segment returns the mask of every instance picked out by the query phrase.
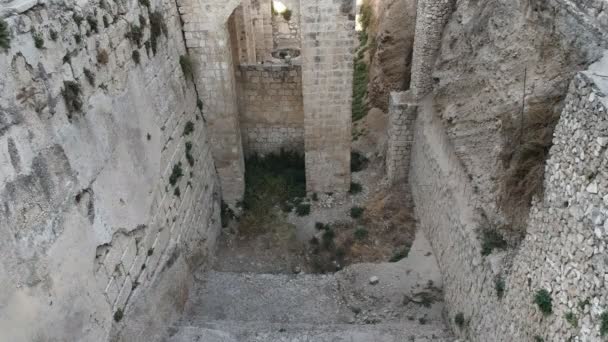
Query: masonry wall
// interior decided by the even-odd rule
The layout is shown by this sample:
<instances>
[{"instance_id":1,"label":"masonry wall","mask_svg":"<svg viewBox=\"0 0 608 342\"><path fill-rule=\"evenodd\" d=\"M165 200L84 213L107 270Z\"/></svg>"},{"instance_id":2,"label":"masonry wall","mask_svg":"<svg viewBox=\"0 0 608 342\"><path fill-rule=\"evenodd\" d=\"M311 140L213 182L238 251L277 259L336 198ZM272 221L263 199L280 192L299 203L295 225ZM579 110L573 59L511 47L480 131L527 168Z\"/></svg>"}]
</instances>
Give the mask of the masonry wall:
<instances>
[{"instance_id":1,"label":"masonry wall","mask_svg":"<svg viewBox=\"0 0 608 342\"><path fill-rule=\"evenodd\" d=\"M608 70L608 55L588 71L577 75L571 84L565 107L555 133L554 143L546 169L544 199L533 204L528 224L527 235L519 248L508 253L497 251L486 257L482 256L478 232L487 228L487 220L480 214L478 196L440 122L434 115L430 102L423 102L418 119L410 173L410 181L416 205L417 216L435 251L443 274L445 297L449 310L449 316L455 332L473 341L531 341L538 337L548 341L565 341L571 338L583 341L600 341L600 315L608 311L608 272L604 258L608 240L607 206L608 178L606 171L608 139L608 85L605 80ZM548 290L552 299L552 315L543 315L534 303L534 295L541 289ZM466 325L461 329L453 323L456 313L464 313ZM504 279L505 289L502 299L497 295L495 282ZM565 319L566 313L572 313L579 323L575 326Z\"/></svg>"},{"instance_id":2,"label":"masonry wall","mask_svg":"<svg viewBox=\"0 0 608 342\"><path fill-rule=\"evenodd\" d=\"M241 88L239 97L240 115L240 124L245 154L264 153L278 152L282 149L304 153L304 122L301 67L296 65L274 65L270 66L258 65L241 65L237 74L237 80Z\"/></svg>"},{"instance_id":3,"label":"masonry wall","mask_svg":"<svg viewBox=\"0 0 608 342\"><path fill-rule=\"evenodd\" d=\"M395 183L407 181L409 169L410 169L411 149L414 139L414 126L418 111L418 106L416 102L411 100L411 92L392 92L390 95L388 113L389 117L388 134L388 142L386 160L387 175L388 179L391 183Z\"/></svg>"},{"instance_id":4,"label":"masonry wall","mask_svg":"<svg viewBox=\"0 0 608 342\"><path fill-rule=\"evenodd\" d=\"M272 16L273 49L284 49L286 48L299 49L301 45L300 30L300 0L284 0L283 2L292 13L290 20L287 20L280 14Z\"/></svg>"},{"instance_id":5,"label":"masonry wall","mask_svg":"<svg viewBox=\"0 0 608 342\"><path fill-rule=\"evenodd\" d=\"M186 81L179 64L179 56L186 53L177 9L173 1L152 1L149 9L133 1L86 1L77 7L70 3L24 6L6 18L12 37L10 50L0 52L0 231L3 237L0 241L0 330L5 341L55 341L158 340L178 315L188 293L193 268L205 263L219 231L220 189L211 154L207 130L197 105L197 94L192 82ZM153 12L162 17L161 34L152 39L150 17ZM144 22L140 43L124 38L133 26ZM71 109L62 94L67 86L66 82L76 83ZM43 45L35 48L34 32ZM176 176L175 165L181 165L181 176Z\"/></svg>"},{"instance_id":6,"label":"masonry wall","mask_svg":"<svg viewBox=\"0 0 608 342\"><path fill-rule=\"evenodd\" d=\"M307 190L313 192L347 192L350 186L350 163L353 63L355 40L355 0L326 1L322 0L312 0L301 3L302 69L304 104L304 114Z\"/></svg>"}]
</instances>

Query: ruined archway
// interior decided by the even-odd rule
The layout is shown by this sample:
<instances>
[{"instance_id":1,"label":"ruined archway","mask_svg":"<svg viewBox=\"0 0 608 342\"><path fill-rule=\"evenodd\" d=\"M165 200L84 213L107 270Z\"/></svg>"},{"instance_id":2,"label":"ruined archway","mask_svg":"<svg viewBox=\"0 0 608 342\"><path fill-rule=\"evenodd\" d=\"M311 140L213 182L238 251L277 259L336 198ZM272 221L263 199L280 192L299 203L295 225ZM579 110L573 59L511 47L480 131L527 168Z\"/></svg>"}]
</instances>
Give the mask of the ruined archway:
<instances>
[{"instance_id":1,"label":"ruined archway","mask_svg":"<svg viewBox=\"0 0 608 342\"><path fill-rule=\"evenodd\" d=\"M301 128L288 126L282 131L272 131L273 137L282 133L289 144L303 145L306 157L307 189L312 192L346 192L350 184L351 106L355 17L354 0L331 1L318 0L305 2L301 6L299 1L288 1L297 10L296 14L300 20L296 36L289 37L292 27L281 24L288 41L301 43L301 71L279 66L277 72L290 78L295 83L301 75L301 108L298 107L298 84L291 84L297 92L280 95L294 97L294 101L281 99L293 106L293 113L301 111L303 118ZM205 107L204 112L210 131L214 157L223 188L223 196L226 202L233 204L241 199L244 189L244 147L243 137L249 137L248 132L242 132L239 108L239 84L237 76L242 77L243 65L249 66L245 71L266 73L261 67L277 46L277 39L273 35L273 22L266 20L265 14L271 11L271 0L190 0L179 3L187 47L197 66L195 81L201 99ZM231 36L231 26L239 28ZM283 90L280 85L274 85L277 90ZM278 58L291 54L283 52Z\"/></svg>"}]
</instances>

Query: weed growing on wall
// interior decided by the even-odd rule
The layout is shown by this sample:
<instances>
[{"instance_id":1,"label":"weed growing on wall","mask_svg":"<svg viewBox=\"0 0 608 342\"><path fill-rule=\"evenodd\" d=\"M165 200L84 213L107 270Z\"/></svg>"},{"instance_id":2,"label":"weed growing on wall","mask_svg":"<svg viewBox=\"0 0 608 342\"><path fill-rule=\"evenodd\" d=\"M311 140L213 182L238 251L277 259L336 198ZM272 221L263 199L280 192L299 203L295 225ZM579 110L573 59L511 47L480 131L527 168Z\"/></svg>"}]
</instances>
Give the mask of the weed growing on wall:
<instances>
[{"instance_id":1,"label":"weed growing on wall","mask_svg":"<svg viewBox=\"0 0 608 342\"><path fill-rule=\"evenodd\" d=\"M394 252L393 256L388 261L392 263L397 262L405 258L409 255L409 250L410 252L411 246L409 245L407 245L403 247Z\"/></svg>"},{"instance_id":2,"label":"weed growing on wall","mask_svg":"<svg viewBox=\"0 0 608 342\"><path fill-rule=\"evenodd\" d=\"M352 151L351 154L351 172L359 172L365 169L369 163L369 159L367 158L359 152L357 151Z\"/></svg>"},{"instance_id":3,"label":"weed growing on wall","mask_svg":"<svg viewBox=\"0 0 608 342\"><path fill-rule=\"evenodd\" d=\"M79 28L84 19L80 14L76 13L74 13L72 17L73 20L75 24L76 24Z\"/></svg>"},{"instance_id":4,"label":"weed growing on wall","mask_svg":"<svg viewBox=\"0 0 608 342\"><path fill-rule=\"evenodd\" d=\"M482 248L481 254L484 256L490 255L495 249L503 249L507 248L507 243L502 236L496 230L492 229L486 229L482 231L481 230Z\"/></svg>"},{"instance_id":5,"label":"weed growing on wall","mask_svg":"<svg viewBox=\"0 0 608 342\"><path fill-rule=\"evenodd\" d=\"M366 31L369 27L372 21L374 13L373 12L373 8L369 0L364 0L363 3L360 8L360 13L359 20L361 24L363 32L364 31Z\"/></svg>"},{"instance_id":6,"label":"weed growing on wall","mask_svg":"<svg viewBox=\"0 0 608 342\"><path fill-rule=\"evenodd\" d=\"M77 82L73 81L64 81L64 86L61 91L63 97L66 104L68 118L71 119L72 117L72 113L81 111L83 104L81 97L82 92L81 87Z\"/></svg>"},{"instance_id":7,"label":"weed growing on wall","mask_svg":"<svg viewBox=\"0 0 608 342\"><path fill-rule=\"evenodd\" d=\"M85 76L85 77L90 85L94 87L95 85L95 74L90 70L84 67L83 72Z\"/></svg>"},{"instance_id":8,"label":"weed growing on wall","mask_svg":"<svg viewBox=\"0 0 608 342\"><path fill-rule=\"evenodd\" d=\"M139 50L134 50L132 53L132 59L136 65L139 65L140 63L140 55Z\"/></svg>"},{"instance_id":9,"label":"weed growing on wall","mask_svg":"<svg viewBox=\"0 0 608 342\"><path fill-rule=\"evenodd\" d=\"M354 62L353 87L352 116L353 121L357 121L363 118L367 113L367 104L365 100L367 95L367 91L369 80L368 67L364 60L362 55L358 54ZM360 34L366 35L364 32Z\"/></svg>"},{"instance_id":10,"label":"weed growing on wall","mask_svg":"<svg viewBox=\"0 0 608 342\"><path fill-rule=\"evenodd\" d=\"M122 319L124 314L122 309L117 309L113 316L115 322L120 322Z\"/></svg>"},{"instance_id":11,"label":"weed growing on wall","mask_svg":"<svg viewBox=\"0 0 608 342\"><path fill-rule=\"evenodd\" d=\"M604 311L600 316L600 332L601 336L607 336L608 334L608 311Z\"/></svg>"},{"instance_id":12,"label":"weed growing on wall","mask_svg":"<svg viewBox=\"0 0 608 342\"><path fill-rule=\"evenodd\" d=\"M194 124L192 121L188 121L185 125L184 127L183 136L187 136L194 132Z\"/></svg>"},{"instance_id":13,"label":"weed growing on wall","mask_svg":"<svg viewBox=\"0 0 608 342\"><path fill-rule=\"evenodd\" d=\"M358 240L364 240L369 234L368 230L362 227L358 227L354 232L354 237Z\"/></svg>"},{"instance_id":14,"label":"weed growing on wall","mask_svg":"<svg viewBox=\"0 0 608 342\"><path fill-rule=\"evenodd\" d=\"M498 299L502 299L504 295L505 287L505 283L504 279L500 276L498 276L495 280L495 288Z\"/></svg>"},{"instance_id":15,"label":"weed growing on wall","mask_svg":"<svg viewBox=\"0 0 608 342\"><path fill-rule=\"evenodd\" d=\"M49 35L52 41L56 42L58 39L58 35L57 31L56 31L52 29L49 30Z\"/></svg>"},{"instance_id":16,"label":"weed growing on wall","mask_svg":"<svg viewBox=\"0 0 608 342\"><path fill-rule=\"evenodd\" d=\"M460 312L455 315L454 320L455 324L461 329L463 328L466 322L464 315L462 312Z\"/></svg>"},{"instance_id":17,"label":"weed growing on wall","mask_svg":"<svg viewBox=\"0 0 608 342\"><path fill-rule=\"evenodd\" d=\"M191 167L194 166L195 161L193 156L192 153L193 143L188 141L188 142L185 143L185 150L186 158L188 162Z\"/></svg>"},{"instance_id":18,"label":"weed growing on wall","mask_svg":"<svg viewBox=\"0 0 608 342\"><path fill-rule=\"evenodd\" d=\"M538 307L541 312L545 315L550 315L552 312L552 299L550 293L545 289L541 289L536 292L534 299L534 302Z\"/></svg>"},{"instance_id":19,"label":"weed growing on wall","mask_svg":"<svg viewBox=\"0 0 608 342\"><path fill-rule=\"evenodd\" d=\"M187 80L193 80L194 78L194 63L192 59L188 56L187 55L184 55L180 56L180 65L182 69L184 75Z\"/></svg>"},{"instance_id":20,"label":"weed growing on wall","mask_svg":"<svg viewBox=\"0 0 608 342\"><path fill-rule=\"evenodd\" d=\"M289 9L286 10L281 14L283 18L287 21L290 21L292 17L292 13L293 14L291 10Z\"/></svg>"},{"instance_id":21,"label":"weed growing on wall","mask_svg":"<svg viewBox=\"0 0 608 342\"><path fill-rule=\"evenodd\" d=\"M158 40L161 35L167 36L168 32L167 26L164 20L162 13L158 11L150 13L150 34L151 48L154 55L156 55L157 49Z\"/></svg>"},{"instance_id":22,"label":"weed growing on wall","mask_svg":"<svg viewBox=\"0 0 608 342\"><path fill-rule=\"evenodd\" d=\"M90 15L86 17L86 20L90 27L93 32L98 33L99 33L98 26L98 22L95 16Z\"/></svg>"},{"instance_id":23,"label":"weed growing on wall","mask_svg":"<svg viewBox=\"0 0 608 342\"><path fill-rule=\"evenodd\" d=\"M362 185L356 182L351 182L349 192L351 195L355 195L363 191Z\"/></svg>"},{"instance_id":24,"label":"weed growing on wall","mask_svg":"<svg viewBox=\"0 0 608 342\"><path fill-rule=\"evenodd\" d=\"M306 216L310 214L311 208L311 204L301 203L296 206L296 214L299 216Z\"/></svg>"},{"instance_id":25,"label":"weed growing on wall","mask_svg":"<svg viewBox=\"0 0 608 342\"><path fill-rule=\"evenodd\" d=\"M175 164L172 170L172 172L169 179L169 183L173 186L175 186L178 181L183 175L182 165L181 162L177 162L179 163Z\"/></svg>"},{"instance_id":26,"label":"weed growing on wall","mask_svg":"<svg viewBox=\"0 0 608 342\"><path fill-rule=\"evenodd\" d=\"M534 341L537 342L544 342L544 338L540 337L542 336L536 335L534 337Z\"/></svg>"},{"instance_id":27,"label":"weed growing on wall","mask_svg":"<svg viewBox=\"0 0 608 342\"><path fill-rule=\"evenodd\" d=\"M354 219L358 219L362 217L364 212L364 208L356 206L354 207L352 207L350 211L350 216Z\"/></svg>"},{"instance_id":28,"label":"weed growing on wall","mask_svg":"<svg viewBox=\"0 0 608 342\"><path fill-rule=\"evenodd\" d=\"M39 49L43 49L44 47L44 39L43 35L35 30L32 30L32 39L33 37L35 47Z\"/></svg>"},{"instance_id":29,"label":"weed growing on wall","mask_svg":"<svg viewBox=\"0 0 608 342\"><path fill-rule=\"evenodd\" d=\"M7 50L10 48L10 44L11 40L10 31L8 27L8 24L4 20L0 18L0 49Z\"/></svg>"},{"instance_id":30,"label":"weed growing on wall","mask_svg":"<svg viewBox=\"0 0 608 342\"><path fill-rule=\"evenodd\" d=\"M137 25L131 23L129 31L125 34L125 37L131 41L131 43L139 47L140 47L142 42L143 36L143 31L141 27Z\"/></svg>"},{"instance_id":31,"label":"weed growing on wall","mask_svg":"<svg viewBox=\"0 0 608 342\"><path fill-rule=\"evenodd\" d=\"M566 321L574 328L577 328L578 326L578 317L571 311L569 312L567 312L564 317L565 317Z\"/></svg>"}]
</instances>

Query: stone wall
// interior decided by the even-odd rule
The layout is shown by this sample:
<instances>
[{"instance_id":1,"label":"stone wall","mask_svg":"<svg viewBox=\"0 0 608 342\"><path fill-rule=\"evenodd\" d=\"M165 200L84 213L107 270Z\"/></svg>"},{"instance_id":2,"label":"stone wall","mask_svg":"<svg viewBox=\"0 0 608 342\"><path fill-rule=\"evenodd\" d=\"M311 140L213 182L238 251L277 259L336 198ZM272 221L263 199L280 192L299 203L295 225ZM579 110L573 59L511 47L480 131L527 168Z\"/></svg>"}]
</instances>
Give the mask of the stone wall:
<instances>
[{"instance_id":1,"label":"stone wall","mask_svg":"<svg viewBox=\"0 0 608 342\"><path fill-rule=\"evenodd\" d=\"M454 5L454 0L419 0L417 9L414 47L411 74L411 82L410 87L414 99L420 99L427 94L433 89L433 78L432 73L436 55L441 45L441 40L444 27L448 20Z\"/></svg>"},{"instance_id":2,"label":"stone wall","mask_svg":"<svg viewBox=\"0 0 608 342\"><path fill-rule=\"evenodd\" d=\"M414 140L414 125L418 110L417 102L411 101L411 92L394 92L390 94L389 107L388 145L386 158L387 176L390 182L394 183L407 181L410 163L411 147Z\"/></svg>"},{"instance_id":3,"label":"stone wall","mask_svg":"<svg viewBox=\"0 0 608 342\"><path fill-rule=\"evenodd\" d=\"M166 328L178 315L188 293L192 269L205 262L211 253L219 230L220 192L206 126L197 105L197 93L192 82L185 79L178 59L186 53L179 17L174 1L151 1L150 9L134 1L55 2L21 10L6 17L12 38L10 50L0 52L0 230L4 238L0 240L0 328L2 339L14 341L105 341L111 338L118 340L159 340Z\"/></svg>"},{"instance_id":4,"label":"stone wall","mask_svg":"<svg viewBox=\"0 0 608 342\"><path fill-rule=\"evenodd\" d=\"M240 117L240 124L245 154L278 152L282 149L304 153L304 123L301 67L294 65L241 65L237 74L237 79L241 88L239 93Z\"/></svg>"},{"instance_id":5,"label":"stone wall","mask_svg":"<svg viewBox=\"0 0 608 342\"><path fill-rule=\"evenodd\" d=\"M417 123L410 173L410 181L420 222L435 251L443 273L445 297L454 331L473 341L531 341L539 337L549 341L565 341L571 338L582 341L600 341L600 315L608 311L608 298L605 290L608 286L608 275L605 258L608 239L607 216L608 175L606 169L608 138L608 83L608 54L604 59L591 67L589 71L577 75L571 85L546 167L544 200L535 202L531 210L526 237L518 249L507 252L496 251L484 258L478 232L488 229L488 222L478 209L481 204L478 196L439 119L435 117L431 100L422 104ZM548 290L552 299L552 313L544 316L534 303L534 296L541 289ZM457 313L464 313L465 325L459 328L453 321ZM504 295L498 296L496 283L504 280ZM566 314L576 318L577 325L567 322Z\"/></svg>"},{"instance_id":6,"label":"stone wall","mask_svg":"<svg viewBox=\"0 0 608 342\"><path fill-rule=\"evenodd\" d=\"M347 192L350 187L350 167L353 63L355 40L355 0L338 0L332 1L312 0L301 3L302 67L304 103L304 113L307 190L311 192Z\"/></svg>"},{"instance_id":7,"label":"stone wall","mask_svg":"<svg viewBox=\"0 0 608 342\"><path fill-rule=\"evenodd\" d=\"M286 5L287 9L293 11L290 20L286 20L282 14L272 16L273 47L273 49L283 49L288 48L295 49L299 49L301 45L300 30L300 0L281 0Z\"/></svg>"}]
</instances>

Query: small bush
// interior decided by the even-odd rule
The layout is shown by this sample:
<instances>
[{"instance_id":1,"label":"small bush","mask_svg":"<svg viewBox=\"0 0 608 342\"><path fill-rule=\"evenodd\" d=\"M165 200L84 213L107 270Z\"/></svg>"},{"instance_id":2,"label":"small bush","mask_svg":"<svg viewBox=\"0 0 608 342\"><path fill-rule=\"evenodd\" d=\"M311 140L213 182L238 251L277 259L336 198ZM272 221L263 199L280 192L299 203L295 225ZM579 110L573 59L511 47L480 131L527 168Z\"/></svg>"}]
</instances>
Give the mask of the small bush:
<instances>
[{"instance_id":1,"label":"small bush","mask_svg":"<svg viewBox=\"0 0 608 342\"><path fill-rule=\"evenodd\" d=\"M78 27L79 27L82 22L84 19L80 14L76 13L75 12L72 16L73 20Z\"/></svg>"},{"instance_id":2,"label":"small bush","mask_svg":"<svg viewBox=\"0 0 608 342\"><path fill-rule=\"evenodd\" d=\"M484 256L490 255L494 249L504 249L507 247L507 243L501 235L495 230L492 229L488 230L482 230L482 249L481 254Z\"/></svg>"},{"instance_id":3,"label":"small bush","mask_svg":"<svg viewBox=\"0 0 608 342\"><path fill-rule=\"evenodd\" d=\"M169 183L173 186L175 186L178 181L183 175L182 165L181 162L177 162L179 163L175 164L172 170L172 172L169 179Z\"/></svg>"},{"instance_id":4,"label":"small bush","mask_svg":"<svg viewBox=\"0 0 608 342\"><path fill-rule=\"evenodd\" d=\"M194 64L192 60L189 56L185 55L181 55L183 56L180 56L180 64L185 77L188 80L193 80L194 78Z\"/></svg>"},{"instance_id":5,"label":"small bush","mask_svg":"<svg viewBox=\"0 0 608 342\"><path fill-rule=\"evenodd\" d=\"M332 229L328 229L323 233L322 238L324 248L329 249L333 246L334 243L335 233Z\"/></svg>"},{"instance_id":6,"label":"small bush","mask_svg":"<svg viewBox=\"0 0 608 342\"><path fill-rule=\"evenodd\" d=\"M545 315L548 315L552 313L552 299L550 293L545 289L541 289L536 292L534 299L534 303L538 306L540 311Z\"/></svg>"},{"instance_id":7,"label":"small bush","mask_svg":"<svg viewBox=\"0 0 608 342\"><path fill-rule=\"evenodd\" d=\"M369 234L368 230L362 227L358 228L354 231L354 237L358 240L364 240Z\"/></svg>"},{"instance_id":8,"label":"small bush","mask_svg":"<svg viewBox=\"0 0 608 342\"><path fill-rule=\"evenodd\" d=\"M283 18L287 21L290 21L292 17L293 13L292 10L288 9L281 14Z\"/></svg>"},{"instance_id":9,"label":"small bush","mask_svg":"<svg viewBox=\"0 0 608 342\"><path fill-rule=\"evenodd\" d=\"M132 53L132 58L135 64L138 65L140 64L140 55L139 50L134 50Z\"/></svg>"},{"instance_id":10,"label":"small bush","mask_svg":"<svg viewBox=\"0 0 608 342\"><path fill-rule=\"evenodd\" d=\"M125 37L130 40L133 44L139 47L140 47L142 42L143 36L143 31L141 27L137 25L133 24L130 25L130 29L125 35Z\"/></svg>"},{"instance_id":11,"label":"small bush","mask_svg":"<svg viewBox=\"0 0 608 342\"><path fill-rule=\"evenodd\" d=\"M90 15L86 17L86 20L90 27L92 31L96 32L94 33L99 33L98 27L98 23L97 18L91 15Z\"/></svg>"},{"instance_id":12,"label":"small bush","mask_svg":"<svg viewBox=\"0 0 608 342\"><path fill-rule=\"evenodd\" d=\"M534 341L537 342L544 342L544 338L540 337L542 336L536 335L534 337Z\"/></svg>"},{"instance_id":13,"label":"small bush","mask_svg":"<svg viewBox=\"0 0 608 342\"><path fill-rule=\"evenodd\" d=\"M566 320L572 327L577 328L578 326L578 319L576 315L571 311L567 313L566 312L565 317Z\"/></svg>"},{"instance_id":14,"label":"small bush","mask_svg":"<svg viewBox=\"0 0 608 342\"><path fill-rule=\"evenodd\" d=\"M409 252L411 247L408 245L405 246L401 248L402 249L397 250L389 260L391 263L397 262L405 258L409 255Z\"/></svg>"},{"instance_id":15,"label":"small bush","mask_svg":"<svg viewBox=\"0 0 608 342\"><path fill-rule=\"evenodd\" d=\"M315 224L315 228L319 231L323 230L327 230L331 227L330 226L320 222L316 222Z\"/></svg>"},{"instance_id":16,"label":"small bush","mask_svg":"<svg viewBox=\"0 0 608 342\"><path fill-rule=\"evenodd\" d=\"M221 217L222 227L227 227L229 222L234 219L236 218L236 216L233 210L222 200L221 205Z\"/></svg>"},{"instance_id":17,"label":"small bush","mask_svg":"<svg viewBox=\"0 0 608 342\"><path fill-rule=\"evenodd\" d=\"M299 216L306 216L310 214L311 209L311 205L310 204L306 204L302 203L296 206L296 214Z\"/></svg>"},{"instance_id":18,"label":"small bush","mask_svg":"<svg viewBox=\"0 0 608 342\"><path fill-rule=\"evenodd\" d=\"M362 188L361 184L355 182L351 182L350 188L349 191L350 194L354 195L359 193L362 192Z\"/></svg>"},{"instance_id":19,"label":"small bush","mask_svg":"<svg viewBox=\"0 0 608 342\"><path fill-rule=\"evenodd\" d=\"M163 16L161 12L157 11L151 13L149 18L150 22L150 32L151 48L154 55L156 55L158 40L162 34L166 37L168 33L168 29Z\"/></svg>"},{"instance_id":20,"label":"small bush","mask_svg":"<svg viewBox=\"0 0 608 342\"><path fill-rule=\"evenodd\" d=\"M58 39L58 34L55 30L51 29L50 28L49 35L52 41L57 41Z\"/></svg>"},{"instance_id":21,"label":"small bush","mask_svg":"<svg viewBox=\"0 0 608 342\"><path fill-rule=\"evenodd\" d=\"M74 38L76 44L80 44L82 41L82 36L80 34L76 34L75 33Z\"/></svg>"},{"instance_id":22,"label":"small bush","mask_svg":"<svg viewBox=\"0 0 608 342\"><path fill-rule=\"evenodd\" d=\"M183 135L185 136L190 135L193 131L194 133L194 124L192 121L188 121L184 127Z\"/></svg>"},{"instance_id":23,"label":"small bush","mask_svg":"<svg viewBox=\"0 0 608 342\"><path fill-rule=\"evenodd\" d=\"M148 0L139 0L139 4L147 8L150 8L150 1Z\"/></svg>"},{"instance_id":24,"label":"small bush","mask_svg":"<svg viewBox=\"0 0 608 342\"><path fill-rule=\"evenodd\" d=\"M104 28L108 28L110 25L108 17L104 15L102 18L104 26Z\"/></svg>"},{"instance_id":25,"label":"small bush","mask_svg":"<svg viewBox=\"0 0 608 342\"><path fill-rule=\"evenodd\" d=\"M81 87L77 82L73 81L64 81L64 86L61 92L66 104L66 107L68 111L68 118L71 119L72 117L72 113L80 111L83 107L83 103L81 97Z\"/></svg>"},{"instance_id":26,"label":"small bush","mask_svg":"<svg viewBox=\"0 0 608 342\"><path fill-rule=\"evenodd\" d=\"M495 288L498 299L502 299L504 295L505 287L505 281L500 276L495 279Z\"/></svg>"},{"instance_id":27,"label":"small bush","mask_svg":"<svg viewBox=\"0 0 608 342\"><path fill-rule=\"evenodd\" d=\"M590 300L591 299L587 298L584 300L579 300L578 302L578 306L582 312L585 308L585 306L590 305Z\"/></svg>"},{"instance_id":28,"label":"small bush","mask_svg":"<svg viewBox=\"0 0 608 342\"><path fill-rule=\"evenodd\" d=\"M177 198L181 197L181 192L179 186L175 188L174 191L174 196L179 197Z\"/></svg>"},{"instance_id":29,"label":"small bush","mask_svg":"<svg viewBox=\"0 0 608 342\"><path fill-rule=\"evenodd\" d=\"M43 49L44 47L44 39L42 34L34 30L32 30L32 39L33 37L35 47L39 49Z\"/></svg>"},{"instance_id":30,"label":"small bush","mask_svg":"<svg viewBox=\"0 0 608 342\"><path fill-rule=\"evenodd\" d=\"M203 109L203 101L199 99L197 99L197 107L201 112Z\"/></svg>"},{"instance_id":31,"label":"small bush","mask_svg":"<svg viewBox=\"0 0 608 342\"><path fill-rule=\"evenodd\" d=\"M84 67L83 72L85 76L85 77L90 85L94 87L95 85L95 74L90 70Z\"/></svg>"},{"instance_id":32,"label":"small bush","mask_svg":"<svg viewBox=\"0 0 608 342\"><path fill-rule=\"evenodd\" d=\"M605 336L608 335L608 311L604 311L600 316L600 332L601 336Z\"/></svg>"},{"instance_id":33,"label":"small bush","mask_svg":"<svg viewBox=\"0 0 608 342\"><path fill-rule=\"evenodd\" d=\"M185 151L186 157L188 162L191 167L194 166L195 161L193 156L192 155L191 151L192 153L193 144L189 141L185 143Z\"/></svg>"},{"instance_id":34,"label":"small bush","mask_svg":"<svg viewBox=\"0 0 608 342\"><path fill-rule=\"evenodd\" d=\"M311 199L316 202L319 200L318 195L317 193L313 193L311 196Z\"/></svg>"},{"instance_id":35,"label":"small bush","mask_svg":"<svg viewBox=\"0 0 608 342\"><path fill-rule=\"evenodd\" d=\"M372 21L373 17L373 9L369 1L364 1L360 8L360 21L362 28L364 31L368 28Z\"/></svg>"},{"instance_id":36,"label":"small bush","mask_svg":"<svg viewBox=\"0 0 608 342\"><path fill-rule=\"evenodd\" d=\"M113 316L115 322L120 322L124 316L123 311L122 309L117 309Z\"/></svg>"},{"instance_id":37,"label":"small bush","mask_svg":"<svg viewBox=\"0 0 608 342\"><path fill-rule=\"evenodd\" d=\"M464 326L466 322L464 315L462 312L460 312L456 314L454 318L454 321L457 326L462 329Z\"/></svg>"},{"instance_id":38,"label":"small bush","mask_svg":"<svg viewBox=\"0 0 608 342\"><path fill-rule=\"evenodd\" d=\"M366 168L369 161L369 159L364 156L359 152L355 151L351 152L351 171L354 172L359 172L365 169Z\"/></svg>"},{"instance_id":39,"label":"small bush","mask_svg":"<svg viewBox=\"0 0 608 342\"><path fill-rule=\"evenodd\" d=\"M8 50L10 47L10 43L11 39L10 32L8 25L1 17L0 19L0 48L4 50Z\"/></svg>"},{"instance_id":40,"label":"small bush","mask_svg":"<svg viewBox=\"0 0 608 342\"><path fill-rule=\"evenodd\" d=\"M109 61L109 55L106 49L98 49L97 52L97 61L102 65L107 65L107 64Z\"/></svg>"},{"instance_id":41,"label":"small bush","mask_svg":"<svg viewBox=\"0 0 608 342\"><path fill-rule=\"evenodd\" d=\"M350 211L350 216L354 219L356 219L361 218L364 212L364 208L356 206L354 207L352 207Z\"/></svg>"}]
</instances>

